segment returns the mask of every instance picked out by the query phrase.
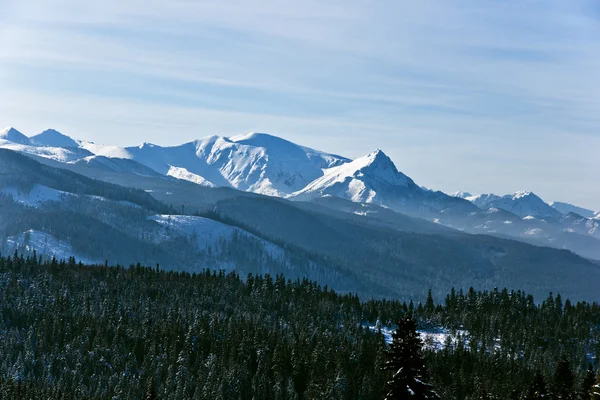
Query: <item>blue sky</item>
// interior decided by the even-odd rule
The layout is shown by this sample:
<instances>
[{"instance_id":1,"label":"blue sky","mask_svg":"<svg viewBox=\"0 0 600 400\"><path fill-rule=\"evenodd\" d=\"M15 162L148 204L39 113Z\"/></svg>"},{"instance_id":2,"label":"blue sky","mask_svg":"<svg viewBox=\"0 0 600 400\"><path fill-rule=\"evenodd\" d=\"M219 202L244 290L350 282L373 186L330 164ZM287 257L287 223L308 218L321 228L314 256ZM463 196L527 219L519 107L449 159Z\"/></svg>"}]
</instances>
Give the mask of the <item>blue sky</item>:
<instances>
[{"instance_id":1,"label":"blue sky","mask_svg":"<svg viewBox=\"0 0 600 400\"><path fill-rule=\"evenodd\" d=\"M51 127L78 138L128 146L147 141L167 146L214 134L229 135L255 131L268 132L311 147L356 158L380 147L394 160L398 168L422 185L449 192L460 191L505 193L531 189L547 200L567 201L600 210L600 156L600 7L595 0L494 1L474 0L432 0L425 2L397 0L208 1L106 0L98 3L69 0L0 0L0 126L13 126L30 135Z\"/></svg>"}]
</instances>

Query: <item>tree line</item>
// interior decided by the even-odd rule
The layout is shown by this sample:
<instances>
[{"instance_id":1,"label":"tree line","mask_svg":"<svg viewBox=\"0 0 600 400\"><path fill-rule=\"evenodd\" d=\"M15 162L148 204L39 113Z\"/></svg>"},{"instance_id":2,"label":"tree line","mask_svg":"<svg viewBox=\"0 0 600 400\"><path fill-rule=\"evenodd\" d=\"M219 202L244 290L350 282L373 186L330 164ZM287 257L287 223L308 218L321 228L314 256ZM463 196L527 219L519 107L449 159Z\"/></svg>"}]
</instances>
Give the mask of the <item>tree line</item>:
<instances>
[{"instance_id":1,"label":"tree line","mask_svg":"<svg viewBox=\"0 0 600 400\"><path fill-rule=\"evenodd\" d=\"M242 279L238 274L207 270L194 274L161 270L157 267L90 265L78 264L75 259L43 261L35 254L28 257L16 255L0 258L0 398L25 399L353 399L414 398L475 399L577 399L598 398L595 365L599 351L600 309L597 303L571 302L553 294L539 304L528 294L506 290L453 292L437 303L431 294L420 304L395 300L365 300L351 293L338 293L307 279L288 280L282 275L248 275ZM454 334L459 340L448 339L441 350L425 346L415 331L438 330ZM396 328L392 343L386 343L382 329Z\"/></svg>"}]
</instances>

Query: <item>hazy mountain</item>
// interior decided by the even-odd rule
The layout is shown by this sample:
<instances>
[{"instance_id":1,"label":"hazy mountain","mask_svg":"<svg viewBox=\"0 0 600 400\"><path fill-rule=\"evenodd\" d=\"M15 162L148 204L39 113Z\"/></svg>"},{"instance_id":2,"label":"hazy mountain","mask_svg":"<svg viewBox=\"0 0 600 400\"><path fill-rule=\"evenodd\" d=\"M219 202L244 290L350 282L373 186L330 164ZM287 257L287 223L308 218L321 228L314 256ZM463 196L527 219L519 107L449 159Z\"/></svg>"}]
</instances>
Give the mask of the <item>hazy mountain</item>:
<instances>
[{"instance_id":1,"label":"hazy mountain","mask_svg":"<svg viewBox=\"0 0 600 400\"><path fill-rule=\"evenodd\" d=\"M31 143L38 146L59 147L69 147L73 148L80 147L81 143L53 129L48 129L37 135L30 137L29 139Z\"/></svg>"},{"instance_id":2,"label":"hazy mountain","mask_svg":"<svg viewBox=\"0 0 600 400\"><path fill-rule=\"evenodd\" d=\"M7 127L7 128L0 130L0 140L17 144L26 145L30 145L31 143L28 137L23 134L14 128L12 127Z\"/></svg>"},{"instance_id":3,"label":"hazy mountain","mask_svg":"<svg viewBox=\"0 0 600 400\"><path fill-rule=\"evenodd\" d=\"M496 208L511 212L523 218L528 216L539 217L543 217L560 218L561 214L558 210L546 203L534 193L526 191L520 191L510 195L499 196L492 194L484 194L476 196L470 196L465 198L482 209Z\"/></svg>"},{"instance_id":4,"label":"hazy mountain","mask_svg":"<svg viewBox=\"0 0 600 400\"><path fill-rule=\"evenodd\" d=\"M595 213L594 211L581 207L576 206L568 203L558 202L552 202L548 204L560 212L566 215L570 213L574 213L586 218L593 218Z\"/></svg>"}]
</instances>

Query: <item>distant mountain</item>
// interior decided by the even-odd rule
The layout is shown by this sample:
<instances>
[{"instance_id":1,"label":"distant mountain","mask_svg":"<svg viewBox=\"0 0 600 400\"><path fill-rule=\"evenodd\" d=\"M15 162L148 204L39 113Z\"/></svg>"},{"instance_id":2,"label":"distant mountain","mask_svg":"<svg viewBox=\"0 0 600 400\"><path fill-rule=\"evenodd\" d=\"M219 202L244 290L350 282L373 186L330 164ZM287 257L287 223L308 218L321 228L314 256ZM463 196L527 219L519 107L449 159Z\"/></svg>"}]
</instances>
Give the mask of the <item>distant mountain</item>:
<instances>
[{"instance_id":1,"label":"distant mountain","mask_svg":"<svg viewBox=\"0 0 600 400\"><path fill-rule=\"evenodd\" d=\"M136 162L132 160L120 158L110 158L102 156L97 156L93 155L75 160L68 163L69 164L84 166L95 169L100 170L123 173L129 173L144 176L162 176L162 175L150 168Z\"/></svg>"},{"instance_id":2,"label":"distant mountain","mask_svg":"<svg viewBox=\"0 0 600 400\"><path fill-rule=\"evenodd\" d=\"M484 289L507 286L526 290L541 298L551 290L576 299L598 299L597 285L600 280L600 270L597 265L568 251L546 248L487 235L470 235L421 218L410 217L378 205L353 202L329 195L318 197L312 202L292 201L219 187L211 188L156 173L152 177L104 167L107 161L139 164L133 160L111 159L95 156L92 161L102 161L96 166L87 162L65 163L39 157L40 162L13 151L0 149L0 252L11 254L16 250L63 256L71 253L80 258L99 262L160 264L162 268L196 272L206 267L238 271L242 276L251 273L284 273L292 279L307 277L342 292L357 292L365 296L407 298L424 297L430 287L437 294L445 293L452 287L467 289L471 286ZM391 183L405 183L408 188L423 191L423 202L459 201L475 211L462 216L444 209L437 214L440 218L455 218L462 221L485 213L466 201L422 190L401 177L381 155L374 154L361 170L366 175L352 174L353 179L368 183L375 175L384 189ZM120 181L129 188L86 177L73 171ZM530 224L505 210L491 213L512 220L516 223ZM564 233L573 240L578 240L580 234ZM589 235L586 240L598 241Z\"/></svg>"},{"instance_id":3,"label":"distant mountain","mask_svg":"<svg viewBox=\"0 0 600 400\"><path fill-rule=\"evenodd\" d=\"M426 215L448 209L457 209L465 212L474 209L468 202L420 187L409 177L398 171L391 159L380 149L365 156L333 168L327 169L322 177L315 180L301 190L288 197L295 200L309 200L328 195L350 200L356 202L381 205L395 210Z\"/></svg>"},{"instance_id":4,"label":"distant mountain","mask_svg":"<svg viewBox=\"0 0 600 400\"><path fill-rule=\"evenodd\" d=\"M561 214L558 210L552 207L532 192L525 191L521 191L514 194L499 196L492 194L484 194L476 196L465 197L481 209L498 208L516 214L522 218L531 216L545 218L545 217L560 218Z\"/></svg>"},{"instance_id":5,"label":"distant mountain","mask_svg":"<svg viewBox=\"0 0 600 400\"><path fill-rule=\"evenodd\" d=\"M299 199L310 197L318 197L328 194L358 202L371 203L376 202L380 204L393 203L395 199L390 192L421 192L425 190L416 185L410 178L398 171L389 157L381 149L355 160L326 170L323 176L315 180L298 192L292 195Z\"/></svg>"},{"instance_id":6,"label":"distant mountain","mask_svg":"<svg viewBox=\"0 0 600 400\"><path fill-rule=\"evenodd\" d=\"M560 202L551 202L550 205L551 206L563 214L566 215L570 213L575 213L583 217L588 218L593 218L595 213L594 211L581 207L576 206L571 204Z\"/></svg>"},{"instance_id":7,"label":"distant mountain","mask_svg":"<svg viewBox=\"0 0 600 400\"><path fill-rule=\"evenodd\" d=\"M246 191L277 196L284 196L302 188L315 179L323 175L323 169L346 163L348 159L310 149L271 135L259 133L228 138L216 136L209 137L173 147L163 147L146 143L138 147L120 148L83 144L85 148L97 154L112 157L132 159L165 175L174 167L185 169L187 174L192 174L218 186L227 186Z\"/></svg>"},{"instance_id":8,"label":"distant mountain","mask_svg":"<svg viewBox=\"0 0 600 400\"><path fill-rule=\"evenodd\" d=\"M454 197L465 199L466 199L473 196L470 192L459 191L454 193L451 195Z\"/></svg>"},{"instance_id":9,"label":"distant mountain","mask_svg":"<svg viewBox=\"0 0 600 400\"><path fill-rule=\"evenodd\" d=\"M600 259L599 235L596 225L600 217L591 218L589 210L573 206L569 209L561 203L547 204L532 192L523 192L502 196L491 194L473 196L467 192L458 192L451 196L419 185L400 171L383 151L379 150L354 160L308 148L269 134L255 133L230 137L212 136L175 146L165 147L148 143L132 147L109 146L77 140L51 129L29 139L13 128L3 130L0 147L26 154L52 167L66 169L92 178L133 188L142 188L159 200L179 210L201 213L211 210L217 200L242 196L251 198L250 193L273 196L328 206L339 205L336 210L378 220L378 224L385 223L391 212L399 212L463 232L510 237L529 243L571 250L586 257ZM359 204L354 209L348 202Z\"/></svg>"},{"instance_id":10,"label":"distant mountain","mask_svg":"<svg viewBox=\"0 0 600 400\"><path fill-rule=\"evenodd\" d=\"M58 147L69 148L75 148L80 147L81 143L53 129L48 129L37 135L29 137L31 144L38 146Z\"/></svg>"},{"instance_id":11,"label":"distant mountain","mask_svg":"<svg viewBox=\"0 0 600 400\"><path fill-rule=\"evenodd\" d=\"M0 131L0 140L11 142L16 144L27 145L31 145L29 138L14 128L12 127L8 127Z\"/></svg>"}]
</instances>

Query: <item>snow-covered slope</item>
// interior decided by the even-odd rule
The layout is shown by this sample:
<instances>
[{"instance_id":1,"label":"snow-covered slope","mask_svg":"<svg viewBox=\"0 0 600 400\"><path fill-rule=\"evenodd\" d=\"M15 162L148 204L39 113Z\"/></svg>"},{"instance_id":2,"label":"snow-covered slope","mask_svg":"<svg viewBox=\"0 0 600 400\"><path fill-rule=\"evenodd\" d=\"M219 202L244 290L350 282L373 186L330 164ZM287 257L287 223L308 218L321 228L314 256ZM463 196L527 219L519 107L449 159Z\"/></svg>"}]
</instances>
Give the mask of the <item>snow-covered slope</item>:
<instances>
[{"instance_id":1,"label":"snow-covered slope","mask_svg":"<svg viewBox=\"0 0 600 400\"><path fill-rule=\"evenodd\" d=\"M38 207L47 202L56 201L61 201L63 197L71 195L72 194L65 192L44 186L35 184L29 192L26 193L14 187L6 187L1 189L0 192L4 195L12 197L14 201L32 207Z\"/></svg>"},{"instance_id":2,"label":"snow-covered slope","mask_svg":"<svg viewBox=\"0 0 600 400\"><path fill-rule=\"evenodd\" d=\"M72 161L68 163L71 164L80 165L101 170L114 172L129 173L144 176L160 176L162 175L150 168L129 159L117 158L110 158L103 156L98 156L94 155Z\"/></svg>"},{"instance_id":3,"label":"snow-covered slope","mask_svg":"<svg viewBox=\"0 0 600 400\"><path fill-rule=\"evenodd\" d=\"M179 215L156 215L148 217L148 219L157 223L161 227L152 239L155 243L159 243L175 239L179 237L184 237L194 244L199 251L207 251L214 254L222 253L224 249L220 248L223 244L231 241L236 237L244 237L254 242L256 246L260 248L262 254L280 262L287 264L286 252L280 247L259 237L237 227L227 225L217 221L203 217ZM235 269L241 271L249 266L236 265L234 262L225 263L222 259L217 265L207 265L207 267L230 270Z\"/></svg>"},{"instance_id":4,"label":"snow-covered slope","mask_svg":"<svg viewBox=\"0 0 600 400\"><path fill-rule=\"evenodd\" d=\"M410 178L398 171L389 157L380 149L365 156L348 163L335 167L326 170L323 176L315 180L299 191L293 194L292 197L299 200L331 195L357 202L382 204L389 205L397 200L393 194L399 191L424 191L415 184Z\"/></svg>"},{"instance_id":5,"label":"snow-covered slope","mask_svg":"<svg viewBox=\"0 0 600 400\"><path fill-rule=\"evenodd\" d=\"M31 145L29 138L14 128L12 127L7 127L7 128L0 130L0 141L9 142L22 145Z\"/></svg>"},{"instance_id":6,"label":"snow-covered slope","mask_svg":"<svg viewBox=\"0 0 600 400\"><path fill-rule=\"evenodd\" d=\"M559 219L562 214L557 210L546 203L534 193L526 191L521 191L514 194L499 196L492 194L484 194L476 196L466 197L466 199L470 201L481 209L496 208L511 212L523 218L530 216L544 218L549 217Z\"/></svg>"},{"instance_id":7,"label":"snow-covered slope","mask_svg":"<svg viewBox=\"0 0 600 400\"><path fill-rule=\"evenodd\" d=\"M37 146L59 147L66 148L75 148L80 147L81 143L53 129L48 129L37 135L30 137L29 139L31 143Z\"/></svg>"},{"instance_id":8,"label":"snow-covered slope","mask_svg":"<svg viewBox=\"0 0 600 400\"><path fill-rule=\"evenodd\" d=\"M0 148L3 148L35 156L47 158L62 162L68 162L76 160L92 155L90 152L77 146L65 147L61 145L67 143L66 139L71 139L53 130L48 130L41 134L33 137L34 141L29 138L14 128L6 128L0 132ZM57 145L52 145L55 140ZM41 144L43 142L48 144Z\"/></svg>"},{"instance_id":9,"label":"snow-covered slope","mask_svg":"<svg viewBox=\"0 0 600 400\"><path fill-rule=\"evenodd\" d=\"M277 196L284 196L302 188L323 174L322 169L348 162L345 158L321 152L300 146L288 141L268 134L254 133L230 138L213 136L172 147L163 147L147 143L139 146L126 148L105 147L87 143L82 146L98 155L132 159L165 175L175 167L200 177L217 186L230 186L241 190Z\"/></svg>"},{"instance_id":10,"label":"snow-covered slope","mask_svg":"<svg viewBox=\"0 0 600 400\"><path fill-rule=\"evenodd\" d=\"M7 238L2 246L7 250L9 254L16 250L20 252L31 252L36 251L37 255L49 258L55 257L58 260L66 260L70 257L74 256L77 262L81 261L86 264L100 264L99 260L95 260L84 255L77 254L69 243L57 239L49 233L36 230L29 230L18 235L14 235Z\"/></svg>"},{"instance_id":11,"label":"snow-covered slope","mask_svg":"<svg viewBox=\"0 0 600 400\"><path fill-rule=\"evenodd\" d=\"M179 179L184 180L195 183L201 186L208 187L217 187L213 183L198 175L190 172L184 168L177 167L171 166L168 171L166 175Z\"/></svg>"},{"instance_id":12,"label":"snow-covered slope","mask_svg":"<svg viewBox=\"0 0 600 400\"><path fill-rule=\"evenodd\" d=\"M475 209L469 202L418 186L413 180L398 170L390 158L382 150L377 150L367 155L342 165L327 169L322 177L318 178L301 190L288 197L295 200L309 200L327 195L334 196L356 202L376 204L399 211L428 217L433 212L439 212L449 210L465 212Z\"/></svg>"},{"instance_id":13,"label":"snow-covered slope","mask_svg":"<svg viewBox=\"0 0 600 400\"><path fill-rule=\"evenodd\" d=\"M586 218L591 218L595 215L594 211L581 207L576 206L568 203L558 202L551 202L550 205L561 213L565 215L570 214L568 213L573 213L577 214Z\"/></svg>"}]
</instances>

